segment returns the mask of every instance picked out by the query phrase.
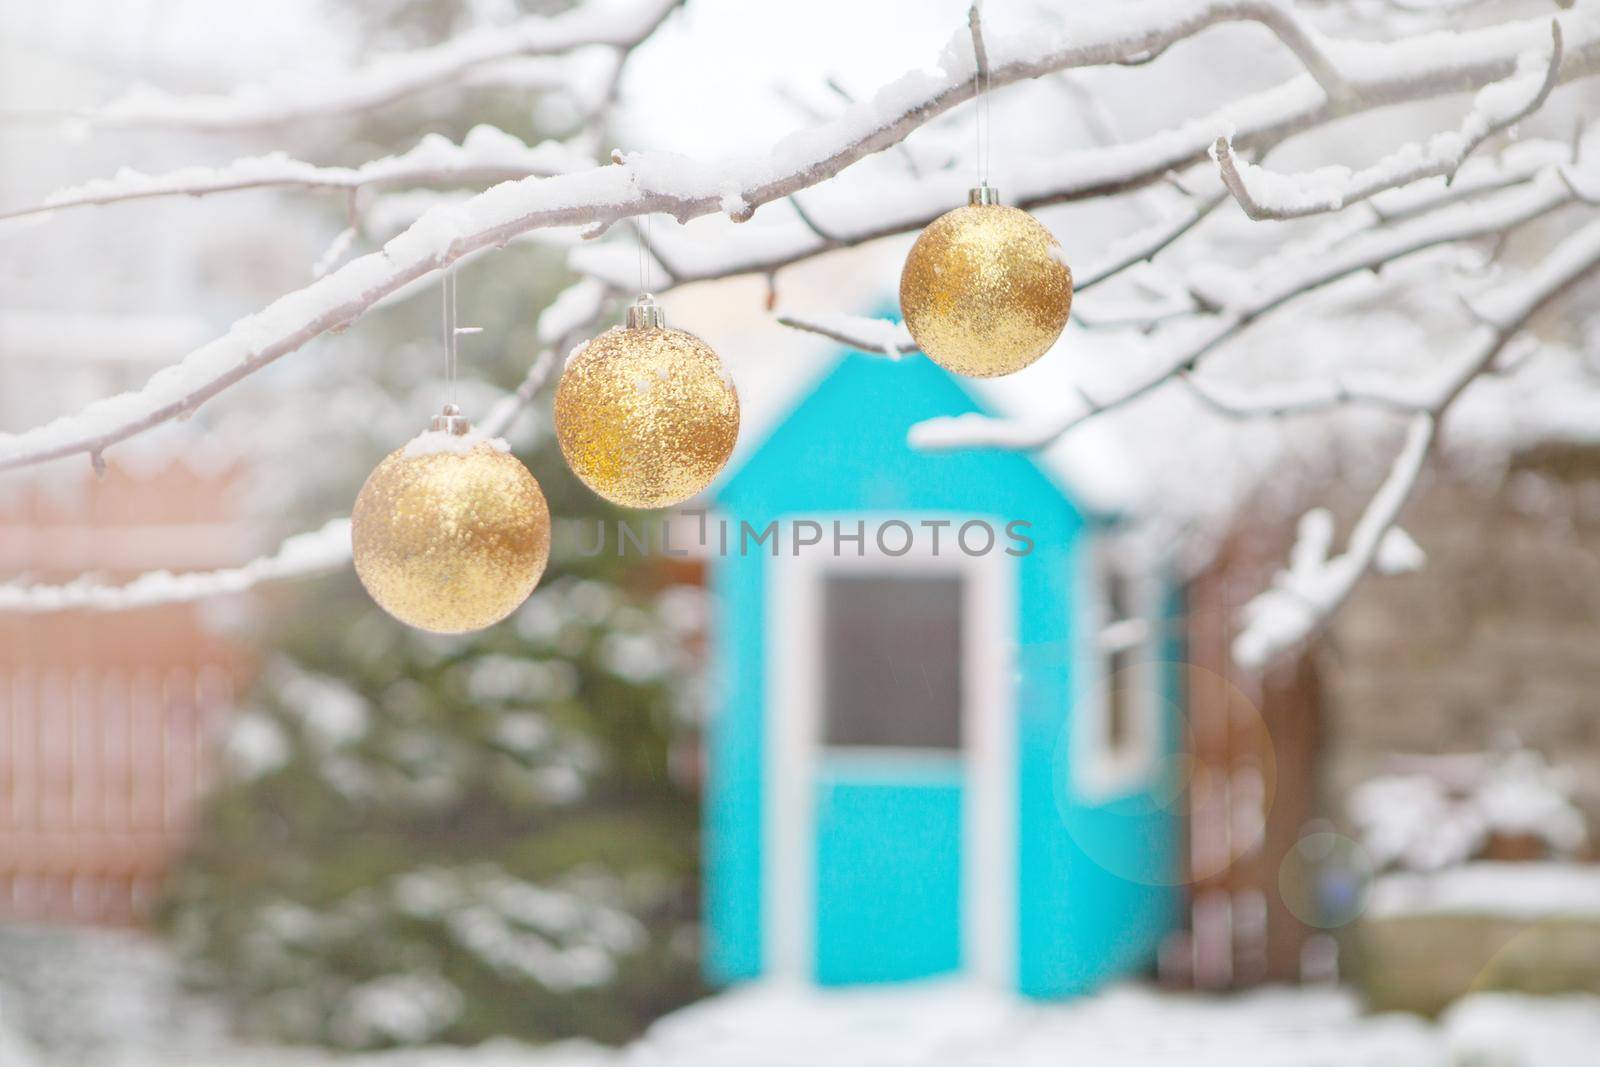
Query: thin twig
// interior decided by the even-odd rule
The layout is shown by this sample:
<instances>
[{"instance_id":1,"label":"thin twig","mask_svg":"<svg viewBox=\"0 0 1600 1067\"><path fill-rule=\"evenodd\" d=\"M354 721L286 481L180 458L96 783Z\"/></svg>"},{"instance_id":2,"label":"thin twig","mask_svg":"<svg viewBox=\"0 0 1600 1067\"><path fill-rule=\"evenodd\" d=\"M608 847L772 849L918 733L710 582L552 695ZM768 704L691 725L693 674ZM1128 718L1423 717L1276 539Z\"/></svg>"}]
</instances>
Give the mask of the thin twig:
<instances>
[{"instance_id":1,"label":"thin twig","mask_svg":"<svg viewBox=\"0 0 1600 1067\"><path fill-rule=\"evenodd\" d=\"M1449 184L1466 158L1488 138L1514 125L1541 108L1559 81L1564 49L1564 38L1559 20L1551 20L1551 49L1543 77L1527 101L1512 113L1491 120L1474 111L1463 121L1457 145L1445 155L1421 144L1408 145L1373 166L1352 174L1336 188L1319 191L1298 204L1265 204L1252 191L1234 157L1232 143L1226 135L1216 138L1211 151L1225 186L1252 220L1287 220L1336 211L1380 193L1430 177L1445 177ZM1305 176L1286 176L1279 180L1305 181Z\"/></svg>"}]
</instances>

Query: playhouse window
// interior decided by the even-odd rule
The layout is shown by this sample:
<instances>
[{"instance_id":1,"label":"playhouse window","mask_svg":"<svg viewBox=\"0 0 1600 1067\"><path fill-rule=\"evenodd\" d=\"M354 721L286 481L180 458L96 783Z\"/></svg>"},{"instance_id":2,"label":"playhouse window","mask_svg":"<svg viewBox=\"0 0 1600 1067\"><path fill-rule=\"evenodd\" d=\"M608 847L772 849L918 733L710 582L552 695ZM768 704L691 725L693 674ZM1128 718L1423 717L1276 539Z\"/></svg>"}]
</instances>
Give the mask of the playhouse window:
<instances>
[{"instance_id":1,"label":"playhouse window","mask_svg":"<svg viewBox=\"0 0 1600 1067\"><path fill-rule=\"evenodd\" d=\"M951 576L877 576L836 574L825 577L823 592L825 669L824 744L837 747L883 747L917 749L958 749L961 742L962 664L962 579Z\"/></svg>"},{"instance_id":2,"label":"playhouse window","mask_svg":"<svg viewBox=\"0 0 1600 1067\"><path fill-rule=\"evenodd\" d=\"M1090 638L1084 647L1087 690L1079 690L1080 705L1074 715L1074 777L1078 794L1089 800L1101 800L1141 786L1155 765L1159 732L1157 717L1162 702L1159 693L1157 584L1149 577L1119 565L1110 552L1102 549L1089 554L1096 567L1097 596L1085 620Z\"/></svg>"},{"instance_id":3,"label":"playhouse window","mask_svg":"<svg viewBox=\"0 0 1600 1067\"><path fill-rule=\"evenodd\" d=\"M1131 583L1126 574L1112 567L1106 575L1105 592L1108 626L1102 632L1102 644L1106 652L1106 688L1103 744L1108 752L1121 751L1133 737L1137 678L1135 672L1136 654L1140 647L1139 634L1116 632L1119 625L1125 632L1139 628L1130 622L1138 622Z\"/></svg>"}]
</instances>

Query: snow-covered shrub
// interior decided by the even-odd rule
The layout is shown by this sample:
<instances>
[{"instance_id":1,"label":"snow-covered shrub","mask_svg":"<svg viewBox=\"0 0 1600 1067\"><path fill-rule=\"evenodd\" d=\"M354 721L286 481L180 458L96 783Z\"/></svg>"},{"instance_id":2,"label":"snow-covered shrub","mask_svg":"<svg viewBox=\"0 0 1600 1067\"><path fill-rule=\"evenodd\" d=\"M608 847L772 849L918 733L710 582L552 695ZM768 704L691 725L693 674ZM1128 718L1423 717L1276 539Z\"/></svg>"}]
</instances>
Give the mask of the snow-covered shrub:
<instances>
[{"instance_id":1,"label":"snow-covered shrub","mask_svg":"<svg viewBox=\"0 0 1600 1067\"><path fill-rule=\"evenodd\" d=\"M690 791L669 772L669 755L688 727L689 634L679 625L687 590L629 592L596 574L551 577L512 622L475 636L441 639L408 631L372 609L355 589L288 613L276 655L226 741L226 777L204 809L198 843L176 877L165 919L196 980L227 995L242 1029L255 1036L363 1047L474 1040L502 1033L532 1040L584 1035L618 1040L698 990L693 957L695 814Z\"/></svg>"},{"instance_id":2,"label":"snow-covered shrub","mask_svg":"<svg viewBox=\"0 0 1600 1067\"><path fill-rule=\"evenodd\" d=\"M1454 776L1424 771L1377 776L1352 790L1346 807L1376 868L1430 872L1484 857L1496 840L1530 840L1551 859L1579 855L1589 839L1583 814L1572 801L1571 775L1551 766L1539 752L1515 748L1473 759L1463 775L1461 759L1454 761Z\"/></svg>"}]
</instances>

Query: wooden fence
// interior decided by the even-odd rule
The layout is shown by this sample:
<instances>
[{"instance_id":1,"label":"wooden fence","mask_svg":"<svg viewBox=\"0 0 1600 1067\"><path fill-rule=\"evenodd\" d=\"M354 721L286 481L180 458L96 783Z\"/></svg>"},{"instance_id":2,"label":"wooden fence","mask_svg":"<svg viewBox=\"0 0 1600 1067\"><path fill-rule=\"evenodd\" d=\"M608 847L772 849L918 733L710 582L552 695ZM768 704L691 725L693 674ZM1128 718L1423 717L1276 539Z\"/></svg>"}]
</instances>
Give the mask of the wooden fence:
<instances>
[{"instance_id":1,"label":"wooden fence","mask_svg":"<svg viewBox=\"0 0 1600 1067\"><path fill-rule=\"evenodd\" d=\"M0 917L102 923L136 922L146 912L175 853L181 848L214 766L215 743L239 684L242 666L236 649L209 624L205 607L179 605L112 614L73 612L39 615L0 615ZM113 468L104 482L64 491L59 484L26 483L0 501L0 577L24 574L44 582L87 570L122 576L155 567L202 568L242 560L242 539L226 516L234 470L198 472L175 464L136 476Z\"/></svg>"}]
</instances>

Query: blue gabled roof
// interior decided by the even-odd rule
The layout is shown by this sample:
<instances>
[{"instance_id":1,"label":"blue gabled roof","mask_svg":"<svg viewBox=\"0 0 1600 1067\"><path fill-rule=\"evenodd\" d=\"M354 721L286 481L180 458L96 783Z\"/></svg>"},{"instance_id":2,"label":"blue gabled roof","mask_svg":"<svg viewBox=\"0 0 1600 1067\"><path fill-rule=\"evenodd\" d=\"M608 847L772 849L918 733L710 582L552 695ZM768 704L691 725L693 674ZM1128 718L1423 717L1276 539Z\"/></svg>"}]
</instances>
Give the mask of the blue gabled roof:
<instances>
[{"instance_id":1,"label":"blue gabled roof","mask_svg":"<svg viewBox=\"0 0 1600 1067\"><path fill-rule=\"evenodd\" d=\"M1059 498L1077 515L1083 511L1073 494L1030 455L1001 449L967 449L948 452L919 452L906 442L912 425L933 417L989 413L955 377L921 355L898 360L845 352L826 372L721 481L713 496L724 506L759 505L771 511L838 510L971 510L975 505Z\"/></svg>"}]
</instances>

